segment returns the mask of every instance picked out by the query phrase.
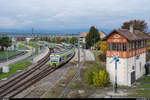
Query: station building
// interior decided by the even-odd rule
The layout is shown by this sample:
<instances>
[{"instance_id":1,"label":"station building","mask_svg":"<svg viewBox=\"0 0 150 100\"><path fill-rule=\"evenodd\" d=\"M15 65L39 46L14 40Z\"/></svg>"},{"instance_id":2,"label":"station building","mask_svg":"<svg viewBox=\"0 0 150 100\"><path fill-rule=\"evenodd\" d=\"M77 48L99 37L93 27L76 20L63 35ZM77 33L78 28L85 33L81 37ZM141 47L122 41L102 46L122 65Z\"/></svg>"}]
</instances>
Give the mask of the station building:
<instances>
[{"instance_id":1,"label":"station building","mask_svg":"<svg viewBox=\"0 0 150 100\"><path fill-rule=\"evenodd\" d=\"M122 29L114 30L108 35L103 39L107 42L106 63L106 69L109 74L111 83L114 83L115 73L115 61L111 63L112 59L113 59L111 55L111 54L117 56L118 54L120 55L119 58L118 57L120 63L117 63L117 79L118 85L123 85L130 86L139 78L145 74L146 55L146 40L150 38L144 33L137 30L133 30L133 27L130 27L130 29Z\"/></svg>"}]
</instances>

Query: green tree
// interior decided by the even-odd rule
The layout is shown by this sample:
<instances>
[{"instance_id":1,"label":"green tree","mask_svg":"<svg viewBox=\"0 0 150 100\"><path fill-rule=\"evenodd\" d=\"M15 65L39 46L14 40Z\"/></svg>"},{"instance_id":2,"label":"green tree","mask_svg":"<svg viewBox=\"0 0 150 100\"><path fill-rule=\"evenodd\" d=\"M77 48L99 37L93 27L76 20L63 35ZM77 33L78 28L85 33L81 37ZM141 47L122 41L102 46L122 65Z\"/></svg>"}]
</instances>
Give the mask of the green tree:
<instances>
[{"instance_id":1,"label":"green tree","mask_svg":"<svg viewBox=\"0 0 150 100\"><path fill-rule=\"evenodd\" d=\"M133 28L134 30L138 30L142 32L146 32L148 27L146 22L143 20L129 20L131 21L124 22L121 28L124 29L129 29L131 24L133 24Z\"/></svg>"},{"instance_id":2,"label":"green tree","mask_svg":"<svg viewBox=\"0 0 150 100\"><path fill-rule=\"evenodd\" d=\"M64 36L61 40L61 42L67 42L66 38Z\"/></svg>"},{"instance_id":3,"label":"green tree","mask_svg":"<svg viewBox=\"0 0 150 100\"><path fill-rule=\"evenodd\" d=\"M73 44L77 42L78 41L77 37L73 37L70 39L70 43Z\"/></svg>"},{"instance_id":4,"label":"green tree","mask_svg":"<svg viewBox=\"0 0 150 100\"><path fill-rule=\"evenodd\" d=\"M101 39L100 38L99 34L98 29L97 29L93 26L92 25L86 37L86 47L88 48L92 46L97 42Z\"/></svg>"},{"instance_id":5,"label":"green tree","mask_svg":"<svg viewBox=\"0 0 150 100\"><path fill-rule=\"evenodd\" d=\"M12 40L7 36L3 36L5 37L0 37L0 41L1 51L4 51L4 47L8 48L8 47L12 45Z\"/></svg>"}]
</instances>

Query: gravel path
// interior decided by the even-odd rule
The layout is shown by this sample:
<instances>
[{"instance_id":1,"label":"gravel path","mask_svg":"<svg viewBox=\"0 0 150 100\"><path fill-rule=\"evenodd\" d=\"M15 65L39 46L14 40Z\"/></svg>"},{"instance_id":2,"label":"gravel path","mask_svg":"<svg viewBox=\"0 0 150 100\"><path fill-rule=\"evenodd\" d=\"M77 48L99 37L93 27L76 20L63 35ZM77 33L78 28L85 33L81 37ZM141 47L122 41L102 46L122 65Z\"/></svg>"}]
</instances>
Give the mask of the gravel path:
<instances>
[{"instance_id":1,"label":"gravel path","mask_svg":"<svg viewBox=\"0 0 150 100\"><path fill-rule=\"evenodd\" d=\"M80 49L80 62L83 62L84 60L85 59L85 61L94 61L95 59L93 53L90 50L87 50L87 49ZM74 59L71 60L72 63L73 61L78 61L78 49L75 49L76 52ZM85 55L85 58L84 58L84 55ZM85 54L84 54L85 53Z\"/></svg>"}]
</instances>

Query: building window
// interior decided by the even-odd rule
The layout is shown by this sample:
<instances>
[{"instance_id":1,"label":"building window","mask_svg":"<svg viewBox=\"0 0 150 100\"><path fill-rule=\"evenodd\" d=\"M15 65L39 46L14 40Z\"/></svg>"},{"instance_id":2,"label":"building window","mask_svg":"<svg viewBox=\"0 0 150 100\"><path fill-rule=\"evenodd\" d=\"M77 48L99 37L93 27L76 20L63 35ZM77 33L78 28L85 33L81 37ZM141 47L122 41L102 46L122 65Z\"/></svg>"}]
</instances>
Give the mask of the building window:
<instances>
[{"instance_id":1,"label":"building window","mask_svg":"<svg viewBox=\"0 0 150 100\"><path fill-rule=\"evenodd\" d=\"M135 49L135 45L133 41L132 43L132 45L133 51Z\"/></svg>"},{"instance_id":2,"label":"building window","mask_svg":"<svg viewBox=\"0 0 150 100\"><path fill-rule=\"evenodd\" d=\"M123 43L123 51L126 51L127 49L126 43Z\"/></svg>"},{"instance_id":3,"label":"building window","mask_svg":"<svg viewBox=\"0 0 150 100\"><path fill-rule=\"evenodd\" d=\"M121 51L121 43L112 43L112 50L117 51Z\"/></svg>"},{"instance_id":4,"label":"building window","mask_svg":"<svg viewBox=\"0 0 150 100\"><path fill-rule=\"evenodd\" d=\"M143 39L141 42L141 48L143 48Z\"/></svg>"},{"instance_id":5,"label":"building window","mask_svg":"<svg viewBox=\"0 0 150 100\"><path fill-rule=\"evenodd\" d=\"M146 40L144 40L144 49L146 46Z\"/></svg>"},{"instance_id":6,"label":"building window","mask_svg":"<svg viewBox=\"0 0 150 100\"><path fill-rule=\"evenodd\" d=\"M116 50L117 46L116 47L116 43L112 43L112 50Z\"/></svg>"},{"instance_id":7,"label":"building window","mask_svg":"<svg viewBox=\"0 0 150 100\"><path fill-rule=\"evenodd\" d=\"M107 46L107 50L110 50L110 43L108 41Z\"/></svg>"},{"instance_id":8,"label":"building window","mask_svg":"<svg viewBox=\"0 0 150 100\"><path fill-rule=\"evenodd\" d=\"M132 68L133 71L135 69L133 65Z\"/></svg>"},{"instance_id":9,"label":"building window","mask_svg":"<svg viewBox=\"0 0 150 100\"><path fill-rule=\"evenodd\" d=\"M141 41L139 41L139 48L141 48Z\"/></svg>"},{"instance_id":10,"label":"building window","mask_svg":"<svg viewBox=\"0 0 150 100\"><path fill-rule=\"evenodd\" d=\"M121 51L121 43L117 43L117 51Z\"/></svg>"},{"instance_id":11,"label":"building window","mask_svg":"<svg viewBox=\"0 0 150 100\"><path fill-rule=\"evenodd\" d=\"M141 71L141 61L140 63L140 73Z\"/></svg>"},{"instance_id":12,"label":"building window","mask_svg":"<svg viewBox=\"0 0 150 100\"><path fill-rule=\"evenodd\" d=\"M131 50L131 42L129 42L129 50Z\"/></svg>"}]
</instances>

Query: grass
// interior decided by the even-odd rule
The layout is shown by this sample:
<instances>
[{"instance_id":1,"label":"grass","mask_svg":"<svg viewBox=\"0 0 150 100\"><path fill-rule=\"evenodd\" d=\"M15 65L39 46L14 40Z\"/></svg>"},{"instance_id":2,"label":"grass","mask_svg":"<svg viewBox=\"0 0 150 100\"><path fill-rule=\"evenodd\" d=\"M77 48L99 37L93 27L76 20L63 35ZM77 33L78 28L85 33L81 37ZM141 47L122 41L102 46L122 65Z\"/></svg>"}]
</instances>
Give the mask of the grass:
<instances>
[{"instance_id":1,"label":"grass","mask_svg":"<svg viewBox=\"0 0 150 100\"><path fill-rule=\"evenodd\" d=\"M35 47L35 51L34 55L38 53L38 44L34 43L33 44L34 49ZM26 45L31 46L32 46L32 43L30 42L26 42Z\"/></svg>"},{"instance_id":2,"label":"grass","mask_svg":"<svg viewBox=\"0 0 150 100\"><path fill-rule=\"evenodd\" d=\"M136 87L139 88L150 88L150 76L146 76L142 77L136 81L140 83L141 84Z\"/></svg>"},{"instance_id":3,"label":"grass","mask_svg":"<svg viewBox=\"0 0 150 100\"><path fill-rule=\"evenodd\" d=\"M29 48L24 46L25 45L19 44L18 48L21 49L29 50Z\"/></svg>"},{"instance_id":4,"label":"grass","mask_svg":"<svg viewBox=\"0 0 150 100\"><path fill-rule=\"evenodd\" d=\"M141 84L137 85L135 86L137 87L132 88L128 88L127 87L128 91L133 92L129 95L127 96L132 97L150 97L150 76L144 76L137 80L137 82Z\"/></svg>"},{"instance_id":5,"label":"grass","mask_svg":"<svg viewBox=\"0 0 150 100\"><path fill-rule=\"evenodd\" d=\"M84 73L90 68L94 66L99 66L103 69L105 69L106 63L107 62L100 61L100 58L99 60L98 55L101 53L99 52L94 52L95 57L95 61L86 61L85 63L81 63L80 78L80 80L78 80L72 83L71 91L69 95L72 97L70 98L87 98L92 94L96 92L97 90L101 92L102 92L107 88L103 87L95 87L91 85L88 85L84 80ZM78 90L82 90L85 92L81 94L80 93L79 95ZM108 89L112 89L112 87L108 86L107 90ZM74 93L71 93L72 92Z\"/></svg>"},{"instance_id":6,"label":"grass","mask_svg":"<svg viewBox=\"0 0 150 100\"><path fill-rule=\"evenodd\" d=\"M7 58L7 52L8 52L8 57L14 56L20 53L20 51L10 50L8 51L4 51L0 51L0 59L3 59Z\"/></svg>"},{"instance_id":7,"label":"grass","mask_svg":"<svg viewBox=\"0 0 150 100\"><path fill-rule=\"evenodd\" d=\"M132 97L139 97L150 98L150 89L148 90L134 90L134 93L127 96Z\"/></svg>"},{"instance_id":8,"label":"grass","mask_svg":"<svg viewBox=\"0 0 150 100\"><path fill-rule=\"evenodd\" d=\"M16 73L17 70L20 70L26 67L27 66L31 65L33 63L29 62L19 61L15 63L9 65L10 69L10 72L8 73L1 73L0 75L0 79L6 78Z\"/></svg>"}]
</instances>

